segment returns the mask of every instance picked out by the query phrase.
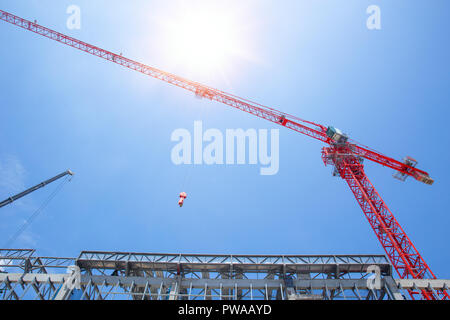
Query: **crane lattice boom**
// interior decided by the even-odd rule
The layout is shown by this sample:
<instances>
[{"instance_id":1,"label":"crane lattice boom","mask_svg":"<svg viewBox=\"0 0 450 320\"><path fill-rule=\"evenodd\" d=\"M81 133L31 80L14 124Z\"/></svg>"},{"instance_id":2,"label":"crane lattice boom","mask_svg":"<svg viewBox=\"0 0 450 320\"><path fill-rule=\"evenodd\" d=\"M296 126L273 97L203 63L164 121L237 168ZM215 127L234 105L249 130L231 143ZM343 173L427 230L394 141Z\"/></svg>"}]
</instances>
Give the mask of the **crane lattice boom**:
<instances>
[{"instance_id":1,"label":"crane lattice boom","mask_svg":"<svg viewBox=\"0 0 450 320\"><path fill-rule=\"evenodd\" d=\"M0 202L0 208L9 204L33 192L57 180L67 175L69 175L73 176L75 174L70 170L68 170L54 177L44 181L20 193L12 196Z\"/></svg>"}]
</instances>

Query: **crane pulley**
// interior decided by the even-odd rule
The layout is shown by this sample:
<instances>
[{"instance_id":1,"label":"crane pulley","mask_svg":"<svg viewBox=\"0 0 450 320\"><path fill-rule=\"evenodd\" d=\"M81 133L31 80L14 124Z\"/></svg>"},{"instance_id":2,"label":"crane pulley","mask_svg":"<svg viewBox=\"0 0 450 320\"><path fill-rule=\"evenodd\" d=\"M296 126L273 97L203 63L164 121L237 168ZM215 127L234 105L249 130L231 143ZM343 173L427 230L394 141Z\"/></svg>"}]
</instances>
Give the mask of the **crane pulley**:
<instances>
[{"instance_id":1,"label":"crane pulley","mask_svg":"<svg viewBox=\"0 0 450 320\"><path fill-rule=\"evenodd\" d=\"M365 174L362 159L366 159L396 170L403 181L408 175L427 184L434 183L427 172L415 168L416 163L409 160L401 162L352 141L338 129L317 124L233 95L143 64L50 29L7 12L0 9L0 20L4 21L53 40L152 77L193 92L196 96L219 102L254 115L323 142L328 145L322 149L322 158L325 164L333 165L335 169L335 174L340 176L346 181L395 269L401 278L426 279L432 279L436 278L369 180ZM408 291L413 299L419 294L425 299L450 299L445 289L434 292L425 290L417 291ZM181 206L185 197L180 196Z\"/></svg>"}]
</instances>

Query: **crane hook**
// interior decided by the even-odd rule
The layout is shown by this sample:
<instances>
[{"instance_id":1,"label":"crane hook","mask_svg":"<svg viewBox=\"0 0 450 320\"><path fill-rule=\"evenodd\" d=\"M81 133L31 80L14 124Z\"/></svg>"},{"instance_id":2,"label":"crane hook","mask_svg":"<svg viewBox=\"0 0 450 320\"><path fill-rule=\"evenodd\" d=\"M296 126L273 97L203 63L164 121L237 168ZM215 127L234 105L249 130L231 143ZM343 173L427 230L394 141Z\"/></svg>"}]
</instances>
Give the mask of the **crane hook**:
<instances>
[{"instance_id":1,"label":"crane hook","mask_svg":"<svg viewBox=\"0 0 450 320\"><path fill-rule=\"evenodd\" d=\"M183 205L184 199L186 199L187 195L185 192L181 192L179 196L180 196L180 198L178 202L179 206L182 207Z\"/></svg>"}]
</instances>

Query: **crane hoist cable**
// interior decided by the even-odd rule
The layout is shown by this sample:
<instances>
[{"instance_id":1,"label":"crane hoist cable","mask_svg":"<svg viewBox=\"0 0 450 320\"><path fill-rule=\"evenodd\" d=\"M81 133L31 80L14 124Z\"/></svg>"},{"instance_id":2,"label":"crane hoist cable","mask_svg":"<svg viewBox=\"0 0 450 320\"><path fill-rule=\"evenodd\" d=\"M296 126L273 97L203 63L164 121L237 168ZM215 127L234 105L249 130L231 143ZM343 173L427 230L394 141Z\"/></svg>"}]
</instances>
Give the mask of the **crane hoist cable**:
<instances>
[{"instance_id":1,"label":"crane hoist cable","mask_svg":"<svg viewBox=\"0 0 450 320\"><path fill-rule=\"evenodd\" d=\"M188 190L193 176L193 172L195 169L195 163L193 162L187 166L189 167L187 168L181 183L181 189L179 190L183 191L179 194L179 198L180 198L178 203L181 207L183 203L187 196L185 190ZM200 120L201 121L206 117L209 110L210 109L206 105L200 104L199 108L198 108L196 116L194 117L194 121Z\"/></svg>"},{"instance_id":2,"label":"crane hoist cable","mask_svg":"<svg viewBox=\"0 0 450 320\"><path fill-rule=\"evenodd\" d=\"M70 182L73 176L66 176L57 186L53 192L45 199L39 208L35 210L31 216L26 219L23 223L12 236L8 240L3 247L6 248L10 247L14 242L32 223L44 210L49 204L68 182Z\"/></svg>"}]
</instances>

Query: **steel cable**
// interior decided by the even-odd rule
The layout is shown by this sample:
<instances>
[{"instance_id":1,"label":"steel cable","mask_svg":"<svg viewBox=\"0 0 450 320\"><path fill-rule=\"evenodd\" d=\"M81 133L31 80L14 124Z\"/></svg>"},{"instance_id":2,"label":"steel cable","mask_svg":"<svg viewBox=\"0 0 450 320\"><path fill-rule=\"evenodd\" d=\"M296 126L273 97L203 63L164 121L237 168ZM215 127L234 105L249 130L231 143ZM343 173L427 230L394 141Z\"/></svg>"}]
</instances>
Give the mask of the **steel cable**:
<instances>
[{"instance_id":1,"label":"steel cable","mask_svg":"<svg viewBox=\"0 0 450 320\"><path fill-rule=\"evenodd\" d=\"M71 181L72 177L67 176L55 189L52 193L34 213L28 218L10 238L3 247L8 248L25 230L34 220L47 206L50 202L61 190L65 184L69 181Z\"/></svg>"}]
</instances>

